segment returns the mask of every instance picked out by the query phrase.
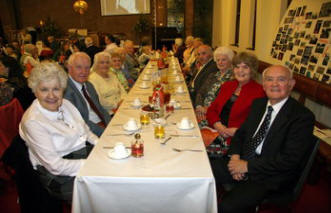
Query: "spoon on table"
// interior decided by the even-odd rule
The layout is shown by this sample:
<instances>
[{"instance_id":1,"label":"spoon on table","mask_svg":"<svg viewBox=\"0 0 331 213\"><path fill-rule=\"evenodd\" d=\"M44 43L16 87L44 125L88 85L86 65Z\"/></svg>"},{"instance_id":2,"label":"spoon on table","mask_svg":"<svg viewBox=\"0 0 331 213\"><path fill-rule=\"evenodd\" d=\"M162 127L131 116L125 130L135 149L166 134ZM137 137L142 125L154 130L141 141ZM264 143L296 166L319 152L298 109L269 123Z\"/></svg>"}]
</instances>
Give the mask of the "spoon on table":
<instances>
[{"instance_id":1,"label":"spoon on table","mask_svg":"<svg viewBox=\"0 0 331 213\"><path fill-rule=\"evenodd\" d=\"M164 145L171 139L173 138L171 137L169 137L162 142L160 143L163 145Z\"/></svg>"}]
</instances>

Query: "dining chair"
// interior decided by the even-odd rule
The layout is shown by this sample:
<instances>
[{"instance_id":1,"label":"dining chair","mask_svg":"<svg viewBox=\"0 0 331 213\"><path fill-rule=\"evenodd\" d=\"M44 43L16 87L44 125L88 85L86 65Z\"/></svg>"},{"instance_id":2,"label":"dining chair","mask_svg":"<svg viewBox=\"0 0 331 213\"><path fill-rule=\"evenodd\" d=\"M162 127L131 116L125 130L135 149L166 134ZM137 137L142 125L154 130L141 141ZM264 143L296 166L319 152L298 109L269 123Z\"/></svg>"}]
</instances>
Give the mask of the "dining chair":
<instances>
[{"instance_id":1,"label":"dining chair","mask_svg":"<svg viewBox=\"0 0 331 213\"><path fill-rule=\"evenodd\" d=\"M43 186L39 179L38 173L34 170L30 160L27 146L25 145L25 141L21 139L21 138L18 134L13 140L9 147L5 151L1 159L5 164L15 170L15 181L18 193L18 198L20 209L22 213L41 213L46 212L55 213L62 212L62 201L58 200L50 195L46 189Z\"/></svg>"},{"instance_id":2,"label":"dining chair","mask_svg":"<svg viewBox=\"0 0 331 213\"><path fill-rule=\"evenodd\" d=\"M313 137L312 150L306 163L302 171L296 184L292 189L279 193L272 194L270 195L261 202L261 204L256 207L256 212L260 212L261 206L264 210L266 207L271 206L286 207L286 211L287 209L290 213L291 212L294 202L297 201L301 194L302 190L303 187L305 183L315 159L319 146L320 142L318 138L314 136Z\"/></svg>"},{"instance_id":3,"label":"dining chair","mask_svg":"<svg viewBox=\"0 0 331 213\"><path fill-rule=\"evenodd\" d=\"M18 134L18 127L24 112L20 103L18 99L14 98L7 104L0 107L0 116L1 120L0 125L0 157L1 157L3 153L9 146L14 137Z\"/></svg>"}]
</instances>

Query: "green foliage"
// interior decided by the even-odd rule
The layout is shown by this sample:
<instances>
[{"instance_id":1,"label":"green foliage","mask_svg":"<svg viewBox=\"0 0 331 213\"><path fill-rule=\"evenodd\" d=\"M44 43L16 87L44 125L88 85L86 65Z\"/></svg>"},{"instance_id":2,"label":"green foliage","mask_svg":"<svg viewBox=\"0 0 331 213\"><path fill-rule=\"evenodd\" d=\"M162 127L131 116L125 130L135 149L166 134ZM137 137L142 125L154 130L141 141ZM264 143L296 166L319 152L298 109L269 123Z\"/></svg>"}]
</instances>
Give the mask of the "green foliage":
<instances>
[{"instance_id":1,"label":"green foliage","mask_svg":"<svg viewBox=\"0 0 331 213\"><path fill-rule=\"evenodd\" d=\"M44 25L40 27L41 33L41 35L42 39L46 39L49 36L55 36L53 37L58 38L62 37L63 33L62 31L50 17L48 17L45 21Z\"/></svg>"},{"instance_id":2,"label":"green foliage","mask_svg":"<svg viewBox=\"0 0 331 213\"><path fill-rule=\"evenodd\" d=\"M140 16L135 26L134 25L134 30L138 35L142 34L142 33L150 30L151 28L151 24L147 18L142 15L140 15Z\"/></svg>"}]
</instances>

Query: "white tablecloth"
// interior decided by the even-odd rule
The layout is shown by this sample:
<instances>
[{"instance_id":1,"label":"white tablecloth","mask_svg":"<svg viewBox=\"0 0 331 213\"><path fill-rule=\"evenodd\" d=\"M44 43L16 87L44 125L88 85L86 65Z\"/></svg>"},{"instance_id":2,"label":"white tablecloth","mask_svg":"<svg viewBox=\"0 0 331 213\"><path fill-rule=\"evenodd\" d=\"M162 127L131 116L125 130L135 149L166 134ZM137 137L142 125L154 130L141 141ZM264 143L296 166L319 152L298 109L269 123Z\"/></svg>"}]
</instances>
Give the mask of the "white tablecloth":
<instances>
[{"instance_id":1,"label":"white tablecloth","mask_svg":"<svg viewBox=\"0 0 331 213\"><path fill-rule=\"evenodd\" d=\"M159 143L163 140L154 139L152 124L142 128L141 134L145 143L144 156L140 158L131 157L120 160L111 160L107 154L109 150L104 146L112 146L117 142L122 142L129 146L134 136L109 136L109 134L122 133L124 129L118 124L122 124L132 117L139 121L140 111L131 107L131 103L138 96L142 101L147 102L152 89L140 89L139 86L142 81L142 77L140 77L114 117L78 174L75 180L72 208L73 212L109 212L113 213L154 212L162 213L189 212L217 212L217 204L215 183L206 152L175 152L171 148L188 148L205 150L196 121L188 93L182 94L173 94L172 98L179 100L183 108L175 111L167 120L166 131L166 138L169 134L186 135L194 135L198 137L173 137L165 146ZM196 127L192 130L178 130L174 123L180 120L184 116L190 118ZM179 69L178 61L173 58L170 67L170 72L175 68ZM156 68L149 64L141 76ZM178 85L183 85L187 92L185 83L173 83L175 90ZM170 83L175 79L171 76ZM147 81L150 85L152 81Z\"/></svg>"}]
</instances>

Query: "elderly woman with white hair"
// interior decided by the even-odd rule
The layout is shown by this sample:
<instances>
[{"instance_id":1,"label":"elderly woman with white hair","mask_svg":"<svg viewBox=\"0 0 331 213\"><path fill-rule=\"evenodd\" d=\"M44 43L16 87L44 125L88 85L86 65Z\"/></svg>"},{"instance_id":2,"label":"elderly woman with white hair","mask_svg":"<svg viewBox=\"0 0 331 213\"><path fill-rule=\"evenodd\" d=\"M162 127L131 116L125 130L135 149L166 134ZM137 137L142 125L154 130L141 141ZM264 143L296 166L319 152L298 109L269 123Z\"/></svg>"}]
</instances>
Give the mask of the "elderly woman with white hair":
<instances>
[{"instance_id":1,"label":"elderly woman with white hair","mask_svg":"<svg viewBox=\"0 0 331 213\"><path fill-rule=\"evenodd\" d=\"M122 100L126 97L127 93L115 74L112 72L110 70L111 57L109 53L105 52L100 52L95 55L94 59L94 63L91 69L91 73L88 80L92 83L96 90L100 100L101 105L111 114L115 112Z\"/></svg>"},{"instance_id":2,"label":"elderly woman with white hair","mask_svg":"<svg viewBox=\"0 0 331 213\"><path fill-rule=\"evenodd\" d=\"M206 118L206 114L207 110L210 105L215 99L219 91L222 84L227 81L231 80L233 76L232 67L232 59L234 56L234 52L229 48L224 46L222 47L218 47L214 52L214 60L216 63L219 71L215 73L211 73L206 79L203 86L201 86L199 91L197 92L194 105L196 113L200 126L207 126L208 124Z\"/></svg>"},{"instance_id":3,"label":"elderly woman with white hair","mask_svg":"<svg viewBox=\"0 0 331 213\"><path fill-rule=\"evenodd\" d=\"M43 62L32 70L28 80L28 84L37 98L25 112L19 126L19 133L21 137L26 143L29 153L29 157L33 167L39 176L42 184L53 196L59 199L70 201L72 199L73 181L84 161L93 147L98 141L98 137L92 133L84 121L76 107L69 101L63 98L63 92L67 85L67 75L61 67L55 63L49 62Z\"/></svg>"}]
</instances>

